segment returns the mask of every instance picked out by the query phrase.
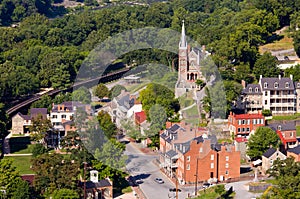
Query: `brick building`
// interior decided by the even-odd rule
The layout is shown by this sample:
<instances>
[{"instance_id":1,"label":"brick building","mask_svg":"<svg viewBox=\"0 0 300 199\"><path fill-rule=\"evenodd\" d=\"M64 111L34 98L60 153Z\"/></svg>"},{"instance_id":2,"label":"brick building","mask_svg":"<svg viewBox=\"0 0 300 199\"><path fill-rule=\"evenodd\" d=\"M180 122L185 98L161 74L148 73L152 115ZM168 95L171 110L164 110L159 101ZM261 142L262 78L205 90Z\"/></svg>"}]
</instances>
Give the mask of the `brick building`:
<instances>
[{"instance_id":1,"label":"brick building","mask_svg":"<svg viewBox=\"0 0 300 199\"><path fill-rule=\"evenodd\" d=\"M296 127L295 122L288 122L284 123L273 123L268 125L268 127L269 127L277 133L284 147L284 150L288 150L287 149L296 147L298 145L298 141L296 135Z\"/></svg>"},{"instance_id":2,"label":"brick building","mask_svg":"<svg viewBox=\"0 0 300 199\"><path fill-rule=\"evenodd\" d=\"M188 184L197 182L212 181L223 181L232 178L240 178L240 152L235 150L234 145L222 144L218 144L215 136L207 135L207 130L203 129L195 129L179 124L175 124L160 134L160 161L162 166L169 177L176 175L181 184Z\"/></svg>"},{"instance_id":3,"label":"brick building","mask_svg":"<svg viewBox=\"0 0 300 199\"><path fill-rule=\"evenodd\" d=\"M295 161L296 162L300 162L300 145L299 145L291 149L288 149L287 152L287 157L293 157Z\"/></svg>"},{"instance_id":4,"label":"brick building","mask_svg":"<svg viewBox=\"0 0 300 199\"><path fill-rule=\"evenodd\" d=\"M257 128L261 126L265 126L265 120L264 116L260 113L254 114L235 114L231 112L230 111L230 115L228 117L228 127L231 133L232 133L236 136L234 137L243 137L248 139L250 134L250 133L254 132Z\"/></svg>"}]
</instances>

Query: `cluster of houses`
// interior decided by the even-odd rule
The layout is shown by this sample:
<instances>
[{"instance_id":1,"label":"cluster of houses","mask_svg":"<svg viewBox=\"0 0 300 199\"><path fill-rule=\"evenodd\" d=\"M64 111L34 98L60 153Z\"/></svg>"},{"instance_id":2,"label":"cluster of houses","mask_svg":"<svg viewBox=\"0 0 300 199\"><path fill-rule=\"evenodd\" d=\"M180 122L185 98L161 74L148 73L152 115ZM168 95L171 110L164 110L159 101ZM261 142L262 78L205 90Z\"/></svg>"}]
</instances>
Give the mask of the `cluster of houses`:
<instances>
[{"instance_id":1,"label":"cluster of houses","mask_svg":"<svg viewBox=\"0 0 300 199\"><path fill-rule=\"evenodd\" d=\"M272 148L264 152L260 163L261 163L262 172L265 173L272 165L274 160L278 159L278 158L282 160L290 156L294 157L296 161L300 161L299 157L300 151L299 139L296 132L297 121L275 122L267 122L261 112L256 113L238 114L231 113L228 117L228 128L230 132L234 135L235 139L234 141L236 149L241 152L241 158L245 159L249 159L246 154L247 147L247 143L251 134L254 134L257 128L263 126L269 127L271 129L276 132L282 144L280 148L276 149Z\"/></svg>"}]
</instances>

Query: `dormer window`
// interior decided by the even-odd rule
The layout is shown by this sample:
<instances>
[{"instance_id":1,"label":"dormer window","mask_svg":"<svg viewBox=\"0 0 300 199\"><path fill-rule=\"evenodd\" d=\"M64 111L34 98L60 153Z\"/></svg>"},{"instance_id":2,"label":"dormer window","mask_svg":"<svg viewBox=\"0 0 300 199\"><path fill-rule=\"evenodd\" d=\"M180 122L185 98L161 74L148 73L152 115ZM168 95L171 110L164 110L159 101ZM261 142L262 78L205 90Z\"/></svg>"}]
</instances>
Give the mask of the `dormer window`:
<instances>
[{"instance_id":1,"label":"dormer window","mask_svg":"<svg viewBox=\"0 0 300 199\"><path fill-rule=\"evenodd\" d=\"M289 88L289 83L287 81L285 84L285 88Z\"/></svg>"},{"instance_id":2,"label":"dormer window","mask_svg":"<svg viewBox=\"0 0 300 199\"><path fill-rule=\"evenodd\" d=\"M252 88L250 87L249 89L249 93L252 93Z\"/></svg>"},{"instance_id":3,"label":"dormer window","mask_svg":"<svg viewBox=\"0 0 300 199\"><path fill-rule=\"evenodd\" d=\"M280 124L277 128L277 130L281 130L281 126Z\"/></svg>"},{"instance_id":4,"label":"dormer window","mask_svg":"<svg viewBox=\"0 0 300 199\"><path fill-rule=\"evenodd\" d=\"M264 84L264 88L267 88L268 87L268 83L266 81Z\"/></svg>"},{"instance_id":5,"label":"dormer window","mask_svg":"<svg viewBox=\"0 0 300 199\"><path fill-rule=\"evenodd\" d=\"M257 94L258 92L258 88L256 86L255 91Z\"/></svg>"},{"instance_id":6,"label":"dormer window","mask_svg":"<svg viewBox=\"0 0 300 199\"><path fill-rule=\"evenodd\" d=\"M297 87L300 87L300 83L297 83Z\"/></svg>"},{"instance_id":7,"label":"dormer window","mask_svg":"<svg viewBox=\"0 0 300 199\"><path fill-rule=\"evenodd\" d=\"M278 88L278 83L276 81L274 84L274 88Z\"/></svg>"}]
</instances>

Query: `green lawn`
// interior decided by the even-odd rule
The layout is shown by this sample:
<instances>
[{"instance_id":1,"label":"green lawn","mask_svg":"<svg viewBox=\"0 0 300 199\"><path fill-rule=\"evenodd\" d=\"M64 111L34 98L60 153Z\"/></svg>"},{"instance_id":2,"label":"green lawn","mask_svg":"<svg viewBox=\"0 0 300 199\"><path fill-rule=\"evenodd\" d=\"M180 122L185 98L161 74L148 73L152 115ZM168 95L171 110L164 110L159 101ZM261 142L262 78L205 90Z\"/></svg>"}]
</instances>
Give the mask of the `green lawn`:
<instances>
[{"instance_id":1,"label":"green lawn","mask_svg":"<svg viewBox=\"0 0 300 199\"><path fill-rule=\"evenodd\" d=\"M296 126L296 132L297 136L300 136L300 126Z\"/></svg>"},{"instance_id":2,"label":"green lawn","mask_svg":"<svg viewBox=\"0 0 300 199\"><path fill-rule=\"evenodd\" d=\"M13 160L13 164L17 169L20 173L21 174L34 174L34 173L30 168L31 164L31 160L32 156L13 156L7 157L8 156L4 157L7 159L11 159Z\"/></svg>"},{"instance_id":3,"label":"green lawn","mask_svg":"<svg viewBox=\"0 0 300 199\"><path fill-rule=\"evenodd\" d=\"M197 199L208 199L225 198L230 199L234 198L235 192L234 192L229 195L228 194L224 188L224 185L216 185L206 189L202 190L198 192L198 197L194 198Z\"/></svg>"},{"instance_id":4,"label":"green lawn","mask_svg":"<svg viewBox=\"0 0 300 199\"><path fill-rule=\"evenodd\" d=\"M273 116L272 120L294 120L300 118L300 114L298 112L297 114L284 116Z\"/></svg>"},{"instance_id":5,"label":"green lawn","mask_svg":"<svg viewBox=\"0 0 300 199\"><path fill-rule=\"evenodd\" d=\"M27 145L27 148L23 149L13 152L13 154L25 154L32 153L32 150L34 146L34 144L29 144L31 145Z\"/></svg>"}]
</instances>

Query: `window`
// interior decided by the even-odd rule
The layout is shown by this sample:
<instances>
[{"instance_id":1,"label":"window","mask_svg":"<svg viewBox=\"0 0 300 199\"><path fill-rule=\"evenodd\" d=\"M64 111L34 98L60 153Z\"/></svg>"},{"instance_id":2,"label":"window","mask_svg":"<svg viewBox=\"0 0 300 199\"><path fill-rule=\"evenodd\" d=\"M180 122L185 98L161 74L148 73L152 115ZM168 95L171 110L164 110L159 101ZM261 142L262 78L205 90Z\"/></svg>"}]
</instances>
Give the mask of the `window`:
<instances>
[{"instance_id":1,"label":"window","mask_svg":"<svg viewBox=\"0 0 300 199\"><path fill-rule=\"evenodd\" d=\"M199 152L202 153L203 152L203 148L201 147L200 146Z\"/></svg>"},{"instance_id":2,"label":"window","mask_svg":"<svg viewBox=\"0 0 300 199\"><path fill-rule=\"evenodd\" d=\"M250 128L247 128L247 132L250 132Z\"/></svg>"},{"instance_id":3,"label":"window","mask_svg":"<svg viewBox=\"0 0 300 199\"><path fill-rule=\"evenodd\" d=\"M267 88L268 87L268 83L266 81L264 84L264 88Z\"/></svg>"},{"instance_id":4,"label":"window","mask_svg":"<svg viewBox=\"0 0 300 199\"><path fill-rule=\"evenodd\" d=\"M285 88L289 88L289 83L287 81L285 84Z\"/></svg>"},{"instance_id":5,"label":"window","mask_svg":"<svg viewBox=\"0 0 300 199\"><path fill-rule=\"evenodd\" d=\"M274 84L274 88L278 88L278 83L276 81Z\"/></svg>"},{"instance_id":6,"label":"window","mask_svg":"<svg viewBox=\"0 0 300 199\"><path fill-rule=\"evenodd\" d=\"M241 120L238 120L238 125L241 125L242 121L241 123Z\"/></svg>"},{"instance_id":7,"label":"window","mask_svg":"<svg viewBox=\"0 0 300 199\"><path fill-rule=\"evenodd\" d=\"M187 166L186 170L190 170L190 164L187 164Z\"/></svg>"},{"instance_id":8,"label":"window","mask_svg":"<svg viewBox=\"0 0 300 199\"><path fill-rule=\"evenodd\" d=\"M190 156L187 156L187 162L190 162Z\"/></svg>"},{"instance_id":9,"label":"window","mask_svg":"<svg viewBox=\"0 0 300 199\"><path fill-rule=\"evenodd\" d=\"M261 119L261 124L264 124L264 119Z\"/></svg>"},{"instance_id":10,"label":"window","mask_svg":"<svg viewBox=\"0 0 300 199\"><path fill-rule=\"evenodd\" d=\"M245 128L242 128L242 132L245 132Z\"/></svg>"},{"instance_id":11,"label":"window","mask_svg":"<svg viewBox=\"0 0 300 199\"><path fill-rule=\"evenodd\" d=\"M225 157L226 161L229 161L229 156L227 156Z\"/></svg>"},{"instance_id":12,"label":"window","mask_svg":"<svg viewBox=\"0 0 300 199\"><path fill-rule=\"evenodd\" d=\"M281 130L281 125L278 125L277 130Z\"/></svg>"},{"instance_id":13,"label":"window","mask_svg":"<svg viewBox=\"0 0 300 199\"><path fill-rule=\"evenodd\" d=\"M256 123L256 119L253 119L253 123L255 126Z\"/></svg>"},{"instance_id":14,"label":"window","mask_svg":"<svg viewBox=\"0 0 300 199\"><path fill-rule=\"evenodd\" d=\"M250 119L248 119L247 124L250 125Z\"/></svg>"},{"instance_id":15,"label":"window","mask_svg":"<svg viewBox=\"0 0 300 199\"><path fill-rule=\"evenodd\" d=\"M211 155L211 160L214 160L214 155Z\"/></svg>"},{"instance_id":16,"label":"window","mask_svg":"<svg viewBox=\"0 0 300 199\"><path fill-rule=\"evenodd\" d=\"M250 87L249 89L249 93L252 93L252 88Z\"/></svg>"},{"instance_id":17,"label":"window","mask_svg":"<svg viewBox=\"0 0 300 199\"><path fill-rule=\"evenodd\" d=\"M256 86L255 91L257 94L258 92L258 88Z\"/></svg>"},{"instance_id":18,"label":"window","mask_svg":"<svg viewBox=\"0 0 300 199\"><path fill-rule=\"evenodd\" d=\"M225 165L225 168L229 168L229 164L227 162Z\"/></svg>"},{"instance_id":19,"label":"window","mask_svg":"<svg viewBox=\"0 0 300 199\"><path fill-rule=\"evenodd\" d=\"M265 96L268 96L268 94L266 90L265 92Z\"/></svg>"},{"instance_id":20,"label":"window","mask_svg":"<svg viewBox=\"0 0 300 199\"><path fill-rule=\"evenodd\" d=\"M214 163L211 163L211 169L215 168L214 167Z\"/></svg>"},{"instance_id":21,"label":"window","mask_svg":"<svg viewBox=\"0 0 300 199\"><path fill-rule=\"evenodd\" d=\"M61 118L66 118L66 115L61 115Z\"/></svg>"},{"instance_id":22,"label":"window","mask_svg":"<svg viewBox=\"0 0 300 199\"><path fill-rule=\"evenodd\" d=\"M229 173L228 169L227 171L226 169L225 174L228 175Z\"/></svg>"},{"instance_id":23,"label":"window","mask_svg":"<svg viewBox=\"0 0 300 199\"><path fill-rule=\"evenodd\" d=\"M241 130L242 129L238 128L238 132L241 132Z\"/></svg>"},{"instance_id":24,"label":"window","mask_svg":"<svg viewBox=\"0 0 300 199\"><path fill-rule=\"evenodd\" d=\"M57 118L57 115L52 115L52 118Z\"/></svg>"},{"instance_id":25,"label":"window","mask_svg":"<svg viewBox=\"0 0 300 199\"><path fill-rule=\"evenodd\" d=\"M265 100L265 105L267 105L267 100Z\"/></svg>"}]
</instances>

